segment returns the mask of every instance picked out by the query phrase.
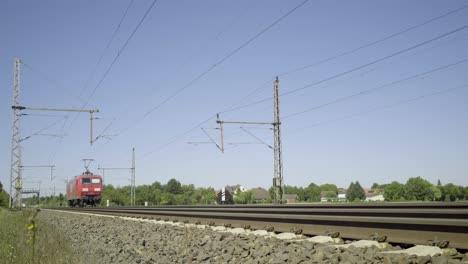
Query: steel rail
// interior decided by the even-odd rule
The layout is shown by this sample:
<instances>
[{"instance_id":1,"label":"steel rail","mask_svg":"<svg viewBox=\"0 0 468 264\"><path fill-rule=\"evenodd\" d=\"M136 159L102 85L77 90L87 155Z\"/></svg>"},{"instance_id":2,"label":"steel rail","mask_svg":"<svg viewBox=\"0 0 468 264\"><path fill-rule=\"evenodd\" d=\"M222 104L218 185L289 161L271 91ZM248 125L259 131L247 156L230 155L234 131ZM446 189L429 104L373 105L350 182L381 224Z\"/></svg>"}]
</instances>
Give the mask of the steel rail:
<instances>
[{"instance_id":1,"label":"steel rail","mask_svg":"<svg viewBox=\"0 0 468 264\"><path fill-rule=\"evenodd\" d=\"M323 204L301 205L284 205L276 206L272 205L228 206L169 206L147 207L90 207L77 209L71 208L61 208L67 210L75 210L88 213L120 215L179 221L199 222L206 224L228 225L234 227L248 227L252 229L273 229L278 232L288 232L301 230L305 235L322 235L331 234L350 239L366 239L373 238L394 243L417 244L443 244L449 242L449 246L461 249L468 249L468 203L384 203L380 204Z\"/></svg>"}]
</instances>

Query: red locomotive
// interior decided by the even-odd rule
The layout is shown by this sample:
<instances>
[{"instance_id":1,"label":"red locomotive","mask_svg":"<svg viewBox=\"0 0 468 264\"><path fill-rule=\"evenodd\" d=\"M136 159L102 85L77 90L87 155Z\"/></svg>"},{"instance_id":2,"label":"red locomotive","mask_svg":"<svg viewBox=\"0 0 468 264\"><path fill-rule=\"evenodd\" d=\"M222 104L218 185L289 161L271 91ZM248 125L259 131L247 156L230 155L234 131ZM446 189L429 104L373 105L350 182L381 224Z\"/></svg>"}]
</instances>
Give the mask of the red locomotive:
<instances>
[{"instance_id":1,"label":"red locomotive","mask_svg":"<svg viewBox=\"0 0 468 264\"><path fill-rule=\"evenodd\" d=\"M72 207L78 206L82 207L88 205L95 206L101 202L102 196L102 177L98 175L94 175L87 170L86 172L81 175L75 177L67 183L67 197L68 205Z\"/></svg>"}]
</instances>

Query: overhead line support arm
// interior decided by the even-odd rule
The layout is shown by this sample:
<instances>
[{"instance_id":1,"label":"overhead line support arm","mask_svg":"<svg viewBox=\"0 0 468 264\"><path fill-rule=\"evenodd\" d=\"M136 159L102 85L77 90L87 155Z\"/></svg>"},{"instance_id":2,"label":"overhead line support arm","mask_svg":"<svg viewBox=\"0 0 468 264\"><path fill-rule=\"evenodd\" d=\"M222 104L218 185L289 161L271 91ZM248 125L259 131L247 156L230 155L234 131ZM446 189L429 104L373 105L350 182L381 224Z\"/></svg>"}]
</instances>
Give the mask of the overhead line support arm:
<instances>
[{"instance_id":1,"label":"overhead line support arm","mask_svg":"<svg viewBox=\"0 0 468 264\"><path fill-rule=\"evenodd\" d=\"M88 112L90 115L90 146L94 142L93 137L93 113L95 113L99 112L99 109L79 109L59 108L50 108L32 107L28 107L16 105L13 105L12 108L14 110L28 110L47 111L51 111L72 112Z\"/></svg>"}]
</instances>

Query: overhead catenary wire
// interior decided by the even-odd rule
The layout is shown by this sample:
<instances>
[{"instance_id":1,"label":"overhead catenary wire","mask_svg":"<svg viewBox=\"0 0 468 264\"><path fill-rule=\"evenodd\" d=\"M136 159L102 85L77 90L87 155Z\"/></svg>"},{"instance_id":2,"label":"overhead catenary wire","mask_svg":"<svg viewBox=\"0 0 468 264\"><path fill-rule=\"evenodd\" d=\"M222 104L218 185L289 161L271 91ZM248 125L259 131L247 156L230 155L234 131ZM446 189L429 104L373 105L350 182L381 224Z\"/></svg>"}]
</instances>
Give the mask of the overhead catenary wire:
<instances>
[{"instance_id":1,"label":"overhead catenary wire","mask_svg":"<svg viewBox=\"0 0 468 264\"><path fill-rule=\"evenodd\" d=\"M409 51L417 48L437 40L455 33L468 28L468 25L455 29L414 45L407 48L378 59L365 64L326 78L308 85L299 88L280 94L280 96L288 95L308 88L337 78L342 76L356 71L367 67ZM236 108L232 108L219 113L225 113L237 110L248 107L274 99L271 97L269 98L258 101L242 106ZM213 118L215 117L212 116L203 123L196 127L193 127L181 135L184 136L199 127ZM179 137L178 138L160 146L165 147L170 144L177 141ZM159 149L158 148L145 154L143 157L145 157L153 153Z\"/></svg>"},{"instance_id":2,"label":"overhead catenary wire","mask_svg":"<svg viewBox=\"0 0 468 264\"><path fill-rule=\"evenodd\" d=\"M328 57L324 59L302 66L280 73L275 76L282 77L313 67L318 66L325 63L345 56L375 45L386 41L408 32L409 32L446 17L468 8L468 5L466 5L461 7L438 16L425 21L419 24L408 27L398 32L387 35L382 38L376 40L362 45L356 48L351 49ZM269 80L258 87L241 99L239 103L233 105L226 110L219 113L226 113L231 111L229 110L237 107L248 98L263 88L267 87L276 77L269 78Z\"/></svg>"},{"instance_id":3,"label":"overhead catenary wire","mask_svg":"<svg viewBox=\"0 0 468 264\"><path fill-rule=\"evenodd\" d=\"M319 122L312 125L303 127L292 131L288 132L289 135L297 133L307 129L324 125L348 119L367 114L390 108L396 107L403 104L412 102L425 99L431 97L440 95L452 92L456 90L464 88L468 88L468 84L463 84L465 85L461 85L446 89L414 97L398 101L393 103L375 107L367 110L347 115L341 117Z\"/></svg>"},{"instance_id":4,"label":"overhead catenary wire","mask_svg":"<svg viewBox=\"0 0 468 264\"><path fill-rule=\"evenodd\" d=\"M83 110L85 108L97 90L105 79L112 68L119 58L122 53L125 49L131 40L142 24L154 6L158 1L159 0L154 0L151 4L147 9L143 16L138 23L123 45L118 51L116 55L109 66L108 67L101 78L88 97L85 104L82 107Z\"/></svg>"},{"instance_id":5,"label":"overhead catenary wire","mask_svg":"<svg viewBox=\"0 0 468 264\"><path fill-rule=\"evenodd\" d=\"M173 137L167 142L160 145L150 151L147 152L140 157L142 160L155 152L159 151L163 149L169 145L179 140L188 134L197 129L211 120L217 117L215 116L217 115L212 115L212 116L192 127L184 132Z\"/></svg>"},{"instance_id":6,"label":"overhead catenary wire","mask_svg":"<svg viewBox=\"0 0 468 264\"><path fill-rule=\"evenodd\" d=\"M54 86L58 88L63 88L63 85L59 84L58 81L52 78L40 70L33 67L27 63L22 60L20 60L20 63L31 71L42 77L45 80ZM83 102L84 100L78 96L74 96L74 98L78 100ZM68 86L64 86L67 87L68 87L69 90L71 88Z\"/></svg>"},{"instance_id":7,"label":"overhead catenary wire","mask_svg":"<svg viewBox=\"0 0 468 264\"><path fill-rule=\"evenodd\" d=\"M170 101L191 86L201 79L207 74L222 64L252 42L268 31L283 20L293 13L298 9L308 2L310 0L305 0L300 3L290 10L253 36L219 60L192 79L185 85L171 94L159 103L147 111L138 119L137 119L129 125L116 134L119 135L123 133L132 127L139 123L152 113Z\"/></svg>"},{"instance_id":8,"label":"overhead catenary wire","mask_svg":"<svg viewBox=\"0 0 468 264\"><path fill-rule=\"evenodd\" d=\"M468 8L468 5L466 5L433 18L416 25L407 28L395 33L391 34L379 39L350 50L343 52L337 54L329 57L304 66L299 67L285 72L278 74L279 77L284 76L313 67L317 66L330 61L350 54L386 41L395 37L424 26L438 20L451 15Z\"/></svg>"},{"instance_id":9,"label":"overhead catenary wire","mask_svg":"<svg viewBox=\"0 0 468 264\"><path fill-rule=\"evenodd\" d=\"M92 78L95 74L109 48L114 40L117 34L120 29L122 24L126 17L130 8L135 0L131 0L127 6L127 7L124 12L124 13L118 23L105 47L95 65L93 69L89 75L86 81L84 86L81 90L78 96L81 97L85 90L87 89L90 82Z\"/></svg>"},{"instance_id":10,"label":"overhead catenary wire","mask_svg":"<svg viewBox=\"0 0 468 264\"><path fill-rule=\"evenodd\" d=\"M58 123L66 120L66 117L65 117L62 119L56 120L56 121L49 124L40 129L32 134L21 139L19 140L22 141L26 140L28 139L39 134L44 131L52 127Z\"/></svg>"},{"instance_id":11,"label":"overhead catenary wire","mask_svg":"<svg viewBox=\"0 0 468 264\"><path fill-rule=\"evenodd\" d=\"M436 37L429 40L410 47L406 49L390 55L380 59L350 70L322 81L320 83L327 81L358 70L368 66L372 65L400 54L419 47L464 29L468 26L463 27ZM349 51L342 55L340 54L336 55L344 56L351 53L356 51L376 44L420 27L437 20L457 12L466 8L467 6L462 7L450 12L422 23L399 32L393 34L384 38L362 46L355 49ZM273 99L274 98L268 98L260 101L245 105L241 107L233 108L222 111L219 113L225 113L229 112L243 108ZM193 127L181 135L185 135L199 127ZM301 90L317 84L319 83L314 83L304 87L300 88ZM257 91L254 91L248 95L241 100L241 103L252 94ZM291 91L281 94L280 96L288 94L295 92L296 91ZM149 152L143 156L146 156L154 152L154 151ZM170 144L177 140L171 140L169 144ZM256 89L263 88L263 84L262 86ZM168 144L165 144L161 146L167 146ZM128 127L124 130L126 130L130 127ZM204 124L203 122L200 126ZM299 89L295 90L298 91Z\"/></svg>"},{"instance_id":12,"label":"overhead catenary wire","mask_svg":"<svg viewBox=\"0 0 468 264\"><path fill-rule=\"evenodd\" d=\"M415 74L405 78L401 79L382 85L355 93L350 95L338 98L326 103L325 103L291 114L282 117L283 120L287 119L315 110L338 103L345 101L347 101L360 96L368 95L377 91L384 88L390 87L413 79L420 78L439 71L453 67L468 61L468 58L446 65L429 70L421 73Z\"/></svg>"},{"instance_id":13,"label":"overhead catenary wire","mask_svg":"<svg viewBox=\"0 0 468 264\"><path fill-rule=\"evenodd\" d=\"M422 46L445 37L463 30L467 29L468 25L466 25L450 31L442 34L430 39L391 54L370 62L364 64L359 66L345 71L325 78L320 80L292 90L280 94L280 96L285 96L296 93L303 90L332 80L367 67L389 59ZM256 101L251 103L224 111L221 113L226 113L252 106L272 100L273 100L273 97L271 97Z\"/></svg>"},{"instance_id":14,"label":"overhead catenary wire","mask_svg":"<svg viewBox=\"0 0 468 264\"><path fill-rule=\"evenodd\" d=\"M84 109L88 104L91 99L94 95L97 90L101 85L120 56L127 46L146 18L158 0L153 0L153 1L150 6L149 6L141 19L125 42L123 46L118 51L110 65L109 65L101 78L90 94L87 99L82 106L81 109ZM58 149L63 141L63 138L61 138L55 151L50 157L53 161L53 159L58 151ZM72 121L70 127L73 125L77 118L78 113ZM125 15L125 17L129 7L127 7L127 9L124 15ZM64 124L63 128L63 130L65 126Z\"/></svg>"},{"instance_id":15,"label":"overhead catenary wire","mask_svg":"<svg viewBox=\"0 0 468 264\"><path fill-rule=\"evenodd\" d=\"M265 145L271 149L273 149L273 147L269 144L267 143L263 140L249 131L243 127L239 127L248 134L256 139L260 142Z\"/></svg>"}]
</instances>

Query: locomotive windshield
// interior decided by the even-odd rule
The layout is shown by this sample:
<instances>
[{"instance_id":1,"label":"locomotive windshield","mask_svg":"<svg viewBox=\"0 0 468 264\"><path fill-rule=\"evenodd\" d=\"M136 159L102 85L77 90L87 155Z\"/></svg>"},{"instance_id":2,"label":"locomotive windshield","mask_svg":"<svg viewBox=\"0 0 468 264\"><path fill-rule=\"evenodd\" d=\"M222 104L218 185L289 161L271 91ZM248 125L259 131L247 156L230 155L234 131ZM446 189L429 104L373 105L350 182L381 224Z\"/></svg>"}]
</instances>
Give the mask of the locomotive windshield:
<instances>
[{"instance_id":1,"label":"locomotive windshield","mask_svg":"<svg viewBox=\"0 0 468 264\"><path fill-rule=\"evenodd\" d=\"M82 178L82 184L90 184L90 183L94 184L98 184L100 183L100 179L98 178Z\"/></svg>"},{"instance_id":2,"label":"locomotive windshield","mask_svg":"<svg viewBox=\"0 0 468 264\"><path fill-rule=\"evenodd\" d=\"M100 179L98 178L93 178L92 180L91 178L91 183L96 184L100 183Z\"/></svg>"}]
</instances>

